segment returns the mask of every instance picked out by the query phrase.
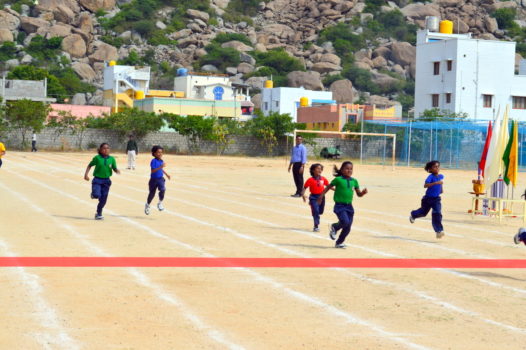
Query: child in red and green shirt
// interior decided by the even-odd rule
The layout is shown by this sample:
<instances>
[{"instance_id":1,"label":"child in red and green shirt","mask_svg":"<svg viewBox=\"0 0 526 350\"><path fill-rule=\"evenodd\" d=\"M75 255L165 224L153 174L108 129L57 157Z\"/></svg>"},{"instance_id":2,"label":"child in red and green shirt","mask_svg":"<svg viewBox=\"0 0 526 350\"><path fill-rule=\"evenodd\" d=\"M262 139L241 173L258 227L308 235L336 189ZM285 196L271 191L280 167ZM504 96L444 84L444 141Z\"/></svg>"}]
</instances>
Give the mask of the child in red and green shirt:
<instances>
[{"instance_id":1,"label":"child in red and green shirt","mask_svg":"<svg viewBox=\"0 0 526 350\"><path fill-rule=\"evenodd\" d=\"M319 205L317 201L326 186L329 184L327 179L321 175L324 167L320 164L316 163L311 165L310 170L311 177L305 182L304 187L301 194L304 202L306 202L306 198L305 193L307 188L311 189L310 190L309 203L314 222L313 232L319 232L320 215L324 212L325 201L324 197Z\"/></svg>"},{"instance_id":2,"label":"child in red and green shirt","mask_svg":"<svg viewBox=\"0 0 526 350\"><path fill-rule=\"evenodd\" d=\"M322 193L317 201L320 204L328 191L335 188L334 199L335 205L333 210L340 222L330 225L330 231L329 235L332 240L336 240L337 231L342 230L335 244L335 248L347 248L344 243L345 239L350 232L354 215L354 209L352 205L354 191L360 197L361 197L368 193L367 189L360 190L358 182L356 179L351 177L353 170L353 164L349 161L344 161L339 169L334 165L334 175L335 177Z\"/></svg>"}]
</instances>

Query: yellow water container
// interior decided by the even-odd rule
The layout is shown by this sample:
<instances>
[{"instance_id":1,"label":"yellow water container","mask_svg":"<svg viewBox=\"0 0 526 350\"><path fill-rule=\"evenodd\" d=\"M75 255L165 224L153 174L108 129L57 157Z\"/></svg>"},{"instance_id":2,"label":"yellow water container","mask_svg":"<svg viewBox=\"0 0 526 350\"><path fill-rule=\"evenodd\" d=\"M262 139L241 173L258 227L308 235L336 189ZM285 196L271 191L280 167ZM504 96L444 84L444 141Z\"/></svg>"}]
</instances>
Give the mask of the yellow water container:
<instances>
[{"instance_id":1,"label":"yellow water container","mask_svg":"<svg viewBox=\"0 0 526 350\"><path fill-rule=\"evenodd\" d=\"M273 81L271 80L266 80L264 83L264 88L273 88Z\"/></svg>"},{"instance_id":2,"label":"yellow water container","mask_svg":"<svg viewBox=\"0 0 526 350\"><path fill-rule=\"evenodd\" d=\"M447 34L453 34L453 22L448 20L444 20L440 22L439 29L440 33Z\"/></svg>"},{"instance_id":3,"label":"yellow water container","mask_svg":"<svg viewBox=\"0 0 526 350\"><path fill-rule=\"evenodd\" d=\"M110 66L115 66L116 65L116 61L112 60L107 64Z\"/></svg>"},{"instance_id":4,"label":"yellow water container","mask_svg":"<svg viewBox=\"0 0 526 350\"><path fill-rule=\"evenodd\" d=\"M138 90L140 91L135 91L135 99L137 100L141 100L145 98L145 94L144 91L142 91Z\"/></svg>"},{"instance_id":5,"label":"yellow water container","mask_svg":"<svg viewBox=\"0 0 526 350\"><path fill-rule=\"evenodd\" d=\"M308 107L309 103L309 101L307 97L301 97L300 100L300 107Z\"/></svg>"}]
</instances>

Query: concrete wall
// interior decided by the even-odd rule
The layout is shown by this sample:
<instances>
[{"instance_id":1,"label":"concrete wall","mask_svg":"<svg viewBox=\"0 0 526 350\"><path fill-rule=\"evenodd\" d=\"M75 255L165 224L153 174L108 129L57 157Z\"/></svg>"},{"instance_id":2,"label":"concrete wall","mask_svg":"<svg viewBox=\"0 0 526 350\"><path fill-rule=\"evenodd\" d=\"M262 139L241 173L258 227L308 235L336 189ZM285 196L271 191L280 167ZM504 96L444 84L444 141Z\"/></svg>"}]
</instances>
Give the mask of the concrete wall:
<instances>
[{"instance_id":1,"label":"concrete wall","mask_svg":"<svg viewBox=\"0 0 526 350\"><path fill-rule=\"evenodd\" d=\"M93 150L104 142L108 142L114 152L123 152L126 144L127 139L120 139L116 132L105 130L89 129L82 135L72 135L68 133L58 134L57 129L47 128L37 135L37 149L62 151L71 150ZM139 142L139 153L148 154L153 145L162 145L167 151L185 154L191 153L217 155L217 145L209 141L201 142L198 150L192 150L185 137L173 132L157 132L149 134ZM313 140L318 144L314 146L307 144L308 154L312 161L314 153L318 155L323 147L333 147L339 144L346 159L358 160L360 156L360 139L350 140L343 140L335 138L317 138ZM232 137L233 143L228 146L223 154L227 155L268 156L267 150L260 140L251 136L236 135ZM370 139L364 138L364 158L382 158L384 153L384 141L379 138ZM8 150L19 148L21 142L19 134L12 133L0 137L0 141L5 143ZM290 139L288 146L285 139L281 139L274 151L274 156L288 155L292 146ZM390 162L391 146L387 141L385 151L386 156Z\"/></svg>"}]
</instances>

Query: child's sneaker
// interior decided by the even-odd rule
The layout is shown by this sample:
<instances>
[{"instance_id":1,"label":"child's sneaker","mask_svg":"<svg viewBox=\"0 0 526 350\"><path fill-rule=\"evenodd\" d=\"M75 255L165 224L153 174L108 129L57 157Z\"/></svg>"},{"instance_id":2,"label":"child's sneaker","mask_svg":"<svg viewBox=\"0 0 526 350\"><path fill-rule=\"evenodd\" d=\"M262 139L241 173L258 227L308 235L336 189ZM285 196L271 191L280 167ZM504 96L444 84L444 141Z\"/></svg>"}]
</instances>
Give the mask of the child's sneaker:
<instances>
[{"instance_id":1,"label":"child's sneaker","mask_svg":"<svg viewBox=\"0 0 526 350\"><path fill-rule=\"evenodd\" d=\"M413 217L411 216L413 215L410 215L409 220L412 225L415 221L415 218Z\"/></svg>"},{"instance_id":2,"label":"child's sneaker","mask_svg":"<svg viewBox=\"0 0 526 350\"><path fill-rule=\"evenodd\" d=\"M444 237L445 233L442 231L438 232L436 232L436 238L438 239L442 239L440 238Z\"/></svg>"},{"instance_id":3,"label":"child's sneaker","mask_svg":"<svg viewBox=\"0 0 526 350\"><path fill-rule=\"evenodd\" d=\"M335 248L343 249L346 249L347 246L345 244L341 243L342 244L337 244L336 243Z\"/></svg>"},{"instance_id":4,"label":"child's sneaker","mask_svg":"<svg viewBox=\"0 0 526 350\"><path fill-rule=\"evenodd\" d=\"M103 220L104 218L104 216L100 214L95 214L94 219L97 220Z\"/></svg>"},{"instance_id":5,"label":"child's sneaker","mask_svg":"<svg viewBox=\"0 0 526 350\"><path fill-rule=\"evenodd\" d=\"M337 239L336 238L336 234L337 234L335 227L334 229L334 224L329 224L329 237L333 240Z\"/></svg>"},{"instance_id":6,"label":"child's sneaker","mask_svg":"<svg viewBox=\"0 0 526 350\"><path fill-rule=\"evenodd\" d=\"M526 229L524 228L520 228L517 233L514 237L514 242L515 244L519 244L521 242L520 235L526 232Z\"/></svg>"},{"instance_id":7,"label":"child's sneaker","mask_svg":"<svg viewBox=\"0 0 526 350\"><path fill-rule=\"evenodd\" d=\"M313 232L318 232L321 230L317 227L314 227L313 230Z\"/></svg>"},{"instance_id":8,"label":"child's sneaker","mask_svg":"<svg viewBox=\"0 0 526 350\"><path fill-rule=\"evenodd\" d=\"M145 206L144 211L146 215L149 215L150 213L150 205L146 203Z\"/></svg>"},{"instance_id":9,"label":"child's sneaker","mask_svg":"<svg viewBox=\"0 0 526 350\"><path fill-rule=\"evenodd\" d=\"M157 206L159 211L164 211L165 209L162 203L163 202L158 202Z\"/></svg>"},{"instance_id":10,"label":"child's sneaker","mask_svg":"<svg viewBox=\"0 0 526 350\"><path fill-rule=\"evenodd\" d=\"M90 193L90 197L91 199L95 199L95 195L94 197L93 193Z\"/></svg>"}]
</instances>

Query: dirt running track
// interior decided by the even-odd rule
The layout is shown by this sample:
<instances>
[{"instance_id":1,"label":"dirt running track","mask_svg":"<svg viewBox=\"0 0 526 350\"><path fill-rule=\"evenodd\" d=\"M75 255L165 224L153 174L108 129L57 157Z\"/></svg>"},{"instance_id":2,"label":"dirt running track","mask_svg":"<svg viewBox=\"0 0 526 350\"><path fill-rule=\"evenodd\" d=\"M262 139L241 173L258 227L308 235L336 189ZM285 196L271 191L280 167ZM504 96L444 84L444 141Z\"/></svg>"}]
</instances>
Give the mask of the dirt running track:
<instances>
[{"instance_id":1,"label":"dirt running track","mask_svg":"<svg viewBox=\"0 0 526 350\"><path fill-rule=\"evenodd\" d=\"M526 271L522 269L376 269L296 268L174 268L0 267L0 349L456 349L526 349ZM467 214L473 172L446 170L443 200L445 239L436 240L429 220L419 220L412 226L408 221L408 212L418 206L426 173L421 169L355 165L355 176L371 193L355 201L355 221L346 250L335 250L327 235L327 223L334 221L331 197L322 221L322 232L313 234L309 207L291 195L294 186L283 159L166 156L167 170L174 177L167 184L166 211L144 215L150 156L142 152L136 171L125 170L125 155L116 155L123 175L114 175L104 222L93 221L96 202L89 198L90 185L81 178L92 153L23 153L9 152L0 171L0 256L49 257L170 257L389 258L526 259L526 247L513 245L512 236L523 220L510 218L501 225L484 217L473 220ZM520 191L526 186L526 176L520 173ZM330 180L329 162L324 173Z\"/></svg>"}]
</instances>

